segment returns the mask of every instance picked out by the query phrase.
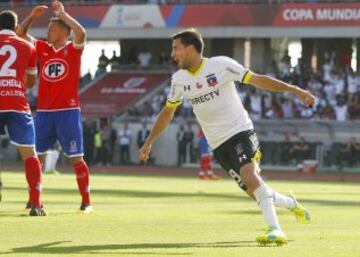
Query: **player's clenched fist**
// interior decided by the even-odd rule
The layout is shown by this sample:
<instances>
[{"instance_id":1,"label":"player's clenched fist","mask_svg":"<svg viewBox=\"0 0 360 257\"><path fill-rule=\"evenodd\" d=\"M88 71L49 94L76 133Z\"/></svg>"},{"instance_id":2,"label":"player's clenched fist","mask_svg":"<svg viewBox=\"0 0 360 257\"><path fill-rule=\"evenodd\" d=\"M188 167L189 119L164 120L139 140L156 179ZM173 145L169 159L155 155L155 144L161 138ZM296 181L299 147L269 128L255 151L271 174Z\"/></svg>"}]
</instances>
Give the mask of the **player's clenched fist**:
<instances>
[{"instance_id":1,"label":"player's clenched fist","mask_svg":"<svg viewBox=\"0 0 360 257\"><path fill-rule=\"evenodd\" d=\"M37 18L41 16L47 11L48 7L45 5L39 5L41 6L37 6L32 9L31 15L33 18Z\"/></svg>"},{"instance_id":2,"label":"player's clenched fist","mask_svg":"<svg viewBox=\"0 0 360 257\"><path fill-rule=\"evenodd\" d=\"M149 159L149 155L151 150L151 145L150 145L146 143L139 149L138 153L139 157L139 158L141 161L145 161Z\"/></svg>"},{"instance_id":3,"label":"player's clenched fist","mask_svg":"<svg viewBox=\"0 0 360 257\"><path fill-rule=\"evenodd\" d=\"M300 89L293 93L299 98L306 107L310 107L314 106L315 102L316 99L314 95L312 95L309 91Z\"/></svg>"},{"instance_id":4,"label":"player's clenched fist","mask_svg":"<svg viewBox=\"0 0 360 257\"><path fill-rule=\"evenodd\" d=\"M62 3L58 1L56 1L56 0L52 2L52 7L55 15L58 16L59 14L64 12L64 7Z\"/></svg>"}]
</instances>

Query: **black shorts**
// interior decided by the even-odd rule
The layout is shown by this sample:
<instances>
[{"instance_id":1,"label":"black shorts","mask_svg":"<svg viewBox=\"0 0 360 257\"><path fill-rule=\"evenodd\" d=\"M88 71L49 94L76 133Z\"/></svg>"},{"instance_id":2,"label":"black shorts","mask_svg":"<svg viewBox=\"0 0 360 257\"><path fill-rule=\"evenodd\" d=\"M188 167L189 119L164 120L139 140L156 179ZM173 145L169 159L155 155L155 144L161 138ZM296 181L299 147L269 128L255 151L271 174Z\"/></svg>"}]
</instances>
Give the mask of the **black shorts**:
<instances>
[{"instance_id":1,"label":"black shorts","mask_svg":"<svg viewBox=\"0 0 360 257\"><path fill-rule=\"evenodd\" d=\"M254 130L247 130L239 133L233 136L218 147L214 151L214 155L219 163L239 185L242 189L246 190L246 186L242 183L240 175L240 168L246 164L255 161L260 161L261 156L260 149L259 141L256 134Z\"/></svg>"}]
</instances>

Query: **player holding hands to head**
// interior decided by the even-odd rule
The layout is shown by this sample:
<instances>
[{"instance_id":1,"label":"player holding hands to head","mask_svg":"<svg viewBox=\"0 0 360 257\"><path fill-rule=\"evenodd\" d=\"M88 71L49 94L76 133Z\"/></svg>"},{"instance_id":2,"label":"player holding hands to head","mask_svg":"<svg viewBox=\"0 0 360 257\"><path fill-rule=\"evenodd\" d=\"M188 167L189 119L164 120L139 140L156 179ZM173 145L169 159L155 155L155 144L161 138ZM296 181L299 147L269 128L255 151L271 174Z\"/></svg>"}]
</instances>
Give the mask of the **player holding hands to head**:
<instances>
[{"instance_id":1,"label":"player holding hands to head","mask_svg":"<svg viewBox=\"0 0 360 257\"><path fill-rule=\"evenodd\" d=\"M35 150L35 133L34 124L29 105L26 98L26 88L32 88L36 80L37 71L36 62L36 49L30 44L16 35L15 32L18 28L18 23L17 16L13 11L7 10L0 13L0 132L6 127L11 141L17 148L24 163L26 179L29 187L29 200L30 216L46 216L45 212L42 208L41 198L42 176L41 165Z\"/></svg>"},{"instance_id":2,"label":"player holding hands to head","mask_svg":"<svg viewBox=\"0 0 360 257\"><path fill-rule=\"evenodd\" d=\"M82 120L80 110L80 105L78 92L81 62L81 58L85 44L86 34L85 29L73 18L66 12L62 3L58 1L53 1L51 5L55 17L51 18L48 26L47 41L38 40L31 37L27 33L32 23L35 21L47 11L48 7L43 5L35 7L27 18L22 23L18 32L20 36L25 38L35 45L40 65L40 74L38 100L37 106L38 110L35 121L36 133L36 149L43 163L45 157L46 151L53 148L58 139L64 152L69 158L76 173L78 186L82 199L80 207L80 211L84 213L89 213L93 211L90 203L89 180L89 169L83 158L83 143ZM73 41L68 41L72 30L74 33Z\"/></svg>"},{"instance_id":3,"label":"player holding hands to head","mask_svg":"<svg viewBox=\"0 0 360 257\"><path fill-rule=\"evenodd\" d=\"M250 84L262 89L277 92L289 92L300 99L304 105L310 107L315 103L315 97L309 92L270 77L254 73L231 58L221 56L206 58L202 56L204 45L201 34L194 29L190 29L179 32L172 37L172 57L180 69L172 77L172 83L166 106L162 109L157 118L149 136L143 146L139 151L139 159L148 160L152 145L169 124L173 117L177 106L181 103L184 98L191 102L196 117L201 126L208 141L219 163L248 195L257 201L269 230L257 237L256 241L261 244L268 244L272 243L281 244L287 243L287 239L280 226L275 210L275 206L287 208L292 211L297 219L304 223L309 223L310 219L309 213L294 198L283 195L270 188L260 177L259 161L261 156L258 138L254 130L252 122L239 97L235 87L234 81L239 81L246 84Z\"/></svg>"}]
</instances>

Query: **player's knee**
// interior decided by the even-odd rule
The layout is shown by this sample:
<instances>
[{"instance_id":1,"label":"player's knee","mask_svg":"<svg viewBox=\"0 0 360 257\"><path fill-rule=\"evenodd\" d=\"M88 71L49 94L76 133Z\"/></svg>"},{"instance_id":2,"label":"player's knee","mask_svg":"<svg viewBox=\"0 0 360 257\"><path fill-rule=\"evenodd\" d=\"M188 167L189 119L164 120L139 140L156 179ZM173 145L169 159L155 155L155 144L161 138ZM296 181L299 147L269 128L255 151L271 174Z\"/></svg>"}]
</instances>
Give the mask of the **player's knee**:
<instances>
[{"instance_id":1,"label":"player's knee","mask_svg":"<svg viewBox=\"0 0 360 257\"><path fill-rule=\"evenodd\" d=\"M39 154L38 157L40 161L41 165L42 164L44 163L46 158L46 154Z\"/></svg>"},{"instance_id":2,"label":"player's knee","mask_svg":"<svg viewBox=\"0 0 360 257\"><path fill-rule=\"evenodd\" d=\"M21 157L23 161L24 161L30 157L35 156L36 156L36 152L34 148L35 147L18 147L18 150Z\"/></svg>"},{"instance_id":3,"label":"player's knee","mask_svg":"<svg viewBox=\"0 0 360 257\"><path fill-rule=\"evenodd\" d=\"M79 157L70 157L70 161L73 166L78 164L84 161L82 156L77 156Z\"/></svg>"},{"instance_id":4,"label":"player's knee","mask_svg":"<svg viewBox=\"0 0 360 257\"><path fill-rule=\"evenodd\" d=\"M247 187L248 188L257 188L259 183L257 175L257 169L255 164L251 162L246 164L240 168L240 175L242 179L242 180Z\"/></svg>"},{"instance_id":5,"label":"player's knee","mask_svg":"<svg viewBox=\"0 0 360 257\"><path fill-rule=\"evenodd\" d=\"M242 190L247 191L247 188L244 182L243 182L239 173L239 171L237 171L237 172L232 169L231 168L228 172L228 174L232 177Z\"/></svg>"}]
</instances>

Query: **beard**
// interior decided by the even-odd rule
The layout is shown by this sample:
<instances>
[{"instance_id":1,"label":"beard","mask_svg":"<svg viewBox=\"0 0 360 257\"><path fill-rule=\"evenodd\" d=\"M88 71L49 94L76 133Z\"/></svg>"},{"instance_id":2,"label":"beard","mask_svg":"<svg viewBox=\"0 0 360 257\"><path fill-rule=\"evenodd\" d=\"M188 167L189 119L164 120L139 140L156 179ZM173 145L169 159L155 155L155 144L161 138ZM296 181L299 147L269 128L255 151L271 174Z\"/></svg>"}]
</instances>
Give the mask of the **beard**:
<instances>
[{"instance_id":1,"label":"beard","mask_svg":"<svg viewBox=\"0 0 360 257\"><path fill-rule=\"evenodd\" d=\"M184 61L182 64L179 64L178 62L178 67L181 69L187 70L190 66L190 64L189 63Z\"/></svg>"}]
</instances>

